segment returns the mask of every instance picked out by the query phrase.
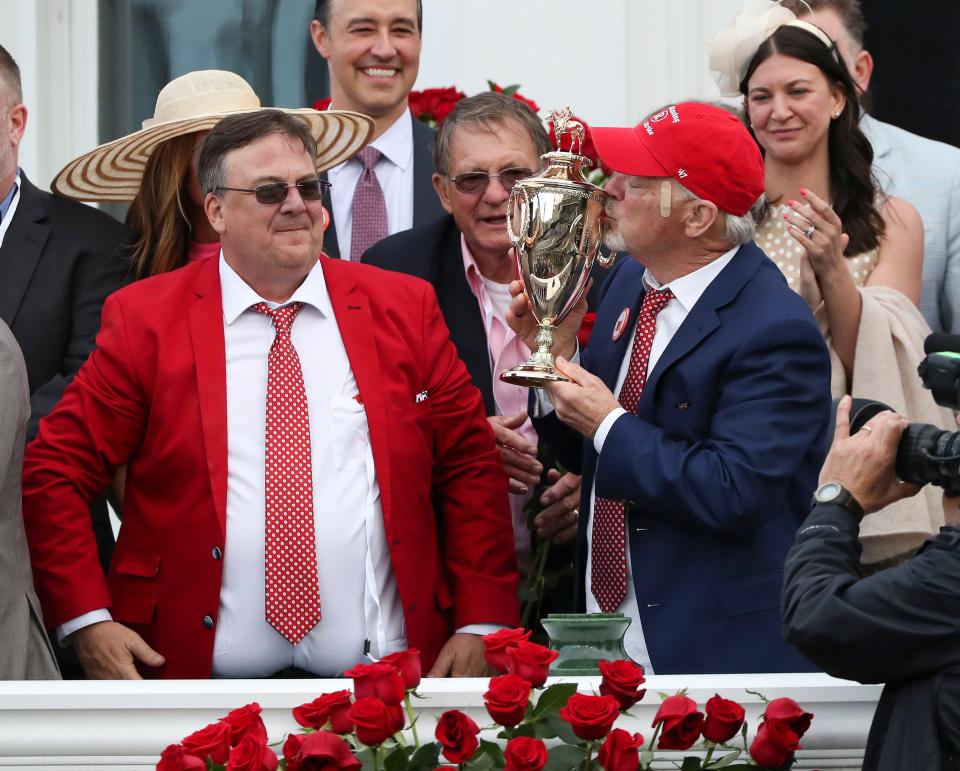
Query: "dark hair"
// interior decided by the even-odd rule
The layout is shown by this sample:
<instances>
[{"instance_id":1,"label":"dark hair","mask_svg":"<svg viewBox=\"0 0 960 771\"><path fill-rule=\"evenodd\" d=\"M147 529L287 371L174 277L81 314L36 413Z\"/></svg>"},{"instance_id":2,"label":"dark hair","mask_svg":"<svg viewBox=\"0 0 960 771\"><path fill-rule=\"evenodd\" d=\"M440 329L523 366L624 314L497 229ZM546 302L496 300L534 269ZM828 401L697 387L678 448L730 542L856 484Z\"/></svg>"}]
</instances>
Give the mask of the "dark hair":
<instances>
[{"instance_id":1,"label":"dark hair","mask_svg":"<svg viewBox=\"0 0 960 771\"><path fill-rule=\"evenodd\" d=\"M325 28L329 26L331 0L316 0L314 18L317 21ZM417 26L418 31L422 36L422 0L416 0Z\"/></svg>"},{"instance_id":2,"label":"dark hair","mask_svg":"<svg viewBox=\"0 0 960 771\"><path fill-rule=\"evenodd\" d=\"M872 175L873 149L859 127L859 106L856 86L833 46L829 48L814 34L799 27L782 26L763 42L754 56L740 85L740 91L746 98L750 78L761 63L776 53L813 64L823 72L828 82L840 86L846 98L842 113L830 122L828 137L829 178L833 209L842 221L850 242L844 254L855 255L876 248L884 231L884 223L877 206L878 187Z\"/></svg>"},{"instance_id":3,"label":"dark hair","mask_svg":"<svg viewBox=\"0 0 960 771\"><path fill-rule=\"evenodd\" d=\"M0 44L0 87L4 87L9 91L9 95L13 97L12 104L18 104L22 102L22 90L20 70L16 62L7 50ZM0 94L1 98L5 94Z\"/></svg>"},{"instance_id":4,"label":"dark hair","mask_svg":"<svg viewBox=\"0 0 960 771\"><path fill-rule=\"evenodd\" d=\"M469 125L486 127L491 133L496 133L496 129L502 127L507 120L515 121L530 137L538 157L551 150L550 140L541 121L528 105L512 96L497 92L482 92L474 96L461 99L439 127L435 135L433 145L433 157L436 170L442 177L449 174L450 148L456 127Z\"/></svg>"},{"instance_id":5,"label":"dark hair","mask_svg":"<svg viewBox=\"0 0 960 771\"><path fill-rule=\"evenodd\" d=\"M782 0L781 5L790 10L800 18L821 9L830 9L836 12L840 18L843 26L853 40L862 46L867 25L860 4L860 0Z\"/></svg>"},{"instance_id":6,"label":"dark hair","mask_svg":"<svg viewBox=\"0 0 960 771\"><path fill-rule=\"evenodd\" d=\"M198 162L198 174L201 190L206 195L226 185L225 159L230 152L250 144L259 139L274 134L280 134L299 141L311 159L315 159L317 154L316 143L306 123L299 118L276 109L266 109L225 118L216 124L204 141Z\"/></svg>"}]
</instances>

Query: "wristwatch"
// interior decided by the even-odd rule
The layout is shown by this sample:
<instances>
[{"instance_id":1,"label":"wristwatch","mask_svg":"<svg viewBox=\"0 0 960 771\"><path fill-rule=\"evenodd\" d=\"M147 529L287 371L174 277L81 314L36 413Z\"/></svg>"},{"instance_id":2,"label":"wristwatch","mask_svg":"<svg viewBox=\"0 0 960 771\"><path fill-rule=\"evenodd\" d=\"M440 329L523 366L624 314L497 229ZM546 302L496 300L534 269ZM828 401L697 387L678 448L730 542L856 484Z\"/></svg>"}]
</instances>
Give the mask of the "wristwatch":
<instances>
[{"instance_id":1,"label":"wristwatch","mask_svg":"<svg viewBox=\"0 0 960 771\"><path fill-rule=\"evenodd\" d=\"M836 504L845 508L860 520L864 517L865 513L862 506L851 493L838 482L830 481L821 485L813 495L813 504Z\"/></svg>"}]
</instances>

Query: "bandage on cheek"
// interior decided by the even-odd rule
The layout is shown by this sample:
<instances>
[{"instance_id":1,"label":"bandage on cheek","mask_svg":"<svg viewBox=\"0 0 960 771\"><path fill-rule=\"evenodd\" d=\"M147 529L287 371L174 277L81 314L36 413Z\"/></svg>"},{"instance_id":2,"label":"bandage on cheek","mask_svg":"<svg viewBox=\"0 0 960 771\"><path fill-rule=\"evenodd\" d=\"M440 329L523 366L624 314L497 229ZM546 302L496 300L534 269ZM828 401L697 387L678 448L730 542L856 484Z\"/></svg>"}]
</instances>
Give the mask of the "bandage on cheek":
<instances>
[{"instance_id":1,"label":"bandage on cheek","mask_svg":"<svg viewBox=\"0 0 960 771\"><path fill-rule=\"evenodd\" d=\"M662 218L669 218L671 213L672 197L672 186L670 180L664 180L661 182L660 199L660 214Z\"/></svg>"}]
</instances>

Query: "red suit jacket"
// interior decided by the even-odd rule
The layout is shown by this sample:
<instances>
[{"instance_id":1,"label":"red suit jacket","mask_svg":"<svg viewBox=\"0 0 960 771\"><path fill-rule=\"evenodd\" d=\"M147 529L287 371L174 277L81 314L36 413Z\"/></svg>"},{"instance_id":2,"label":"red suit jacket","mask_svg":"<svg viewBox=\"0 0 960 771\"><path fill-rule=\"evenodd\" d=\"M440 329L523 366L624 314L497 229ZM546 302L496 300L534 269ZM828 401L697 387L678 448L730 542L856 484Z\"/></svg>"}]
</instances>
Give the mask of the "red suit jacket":
<instances>
[{"instance_id":1,"label":"red suit jacket","mask_svg":"<svg viewBox=\"0 0 960 771\"><path fill-rule=\"evenodd\" d=\"M126 287L107 299L97 346L27 450L24 467L24 514L35 579L48 628L98 608L109 607L115 620L131 627L167 659L165 665L144 675L171 678L209 677L222 578L227 480L225 356L218 260L211 259ZM423 281L365 266L322 258L322 267L340 331L366 412L392 564L404 611L409 645L420 649L428 668L455 627L482 622L518 625L517 577L506 481L480 397L448 336L433 290ZM100 569L88 512L89 501L122 465L127 466L123 524L107 580Z\"/></svg>"}]
</instances>

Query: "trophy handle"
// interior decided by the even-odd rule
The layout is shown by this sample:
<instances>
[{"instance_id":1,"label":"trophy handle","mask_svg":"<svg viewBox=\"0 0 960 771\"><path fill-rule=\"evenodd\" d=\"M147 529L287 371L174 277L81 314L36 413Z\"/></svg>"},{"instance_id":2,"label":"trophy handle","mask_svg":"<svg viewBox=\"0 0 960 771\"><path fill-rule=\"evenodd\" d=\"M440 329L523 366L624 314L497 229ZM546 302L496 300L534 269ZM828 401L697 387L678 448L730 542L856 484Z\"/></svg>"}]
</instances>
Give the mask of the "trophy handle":
<instances>
[{"instance_id":1,"label":"trophy handle","mask_svg":"<svg viewBox=\"0 0 960 771\"><path fill-rule=\"evenodd\" d=\"M514 247L519 248L524 242L524 237L529 227L529 200L524 190L521 186L517 185L511 190L506 213L506 223L509 240ZM523 203L520 207L521 218L520 225L520 236L515 234L512 223L512 213L517 195L523 195L524 199Z\"/></svg>"}]
</instances>

